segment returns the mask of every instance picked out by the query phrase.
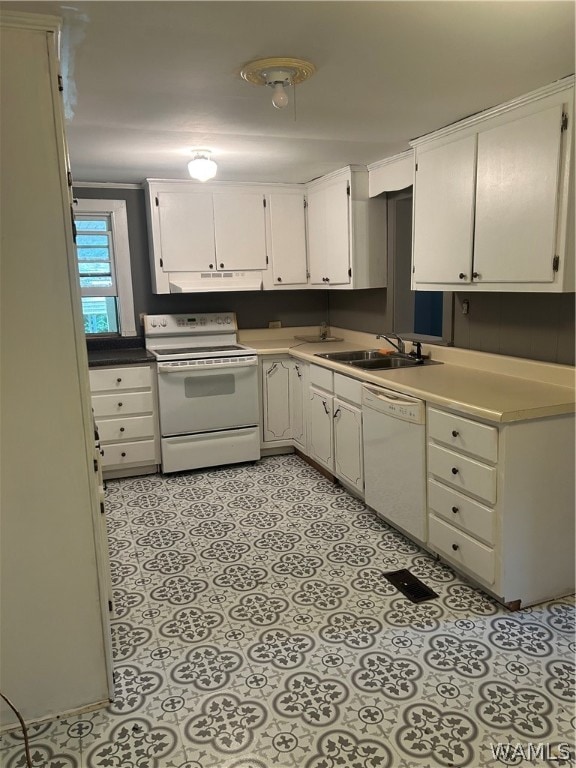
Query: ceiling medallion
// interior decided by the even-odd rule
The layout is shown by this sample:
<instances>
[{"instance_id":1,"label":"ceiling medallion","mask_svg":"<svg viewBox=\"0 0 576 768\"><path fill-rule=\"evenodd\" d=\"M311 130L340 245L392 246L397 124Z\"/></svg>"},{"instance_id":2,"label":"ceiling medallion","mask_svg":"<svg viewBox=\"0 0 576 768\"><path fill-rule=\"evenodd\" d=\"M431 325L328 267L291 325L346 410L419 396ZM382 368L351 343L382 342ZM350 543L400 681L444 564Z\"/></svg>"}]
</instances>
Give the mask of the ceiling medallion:
<instances>
[{"instance_id":1,"label":"ceiling medallion","mask_svg":"<svg viewBox=\"0 0 576 768\"><path fill-rule=\"evenodd\" d=\"M305 60L286 57L274 57L255 60L244 65L240 73L241 77L248 82L258 85L270 86L273 90L272 104L279 109L284 108L288 103L288 95L284 89L288 86L294 86L308 79L315 73L316 69L313 64Z\"/></svg>"}]
</instances>

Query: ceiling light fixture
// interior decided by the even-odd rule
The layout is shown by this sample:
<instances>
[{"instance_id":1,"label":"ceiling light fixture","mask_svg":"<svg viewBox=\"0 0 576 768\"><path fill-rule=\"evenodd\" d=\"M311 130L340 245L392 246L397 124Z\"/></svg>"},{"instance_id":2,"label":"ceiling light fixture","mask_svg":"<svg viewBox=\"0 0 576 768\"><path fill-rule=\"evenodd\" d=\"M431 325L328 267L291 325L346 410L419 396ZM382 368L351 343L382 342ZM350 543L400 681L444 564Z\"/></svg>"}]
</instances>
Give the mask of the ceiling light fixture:
<instances>
[{"instance_id":1,"label":"ceiling light fixture","mask_svg":"<svg viewBox=\"0 0 576 768\"><path fill-rule=\"evenodd\" d=\"M188 164L188 171L191 177L202 182L212 179L216 175L217 169L217 165L215 161L211 159L211 151L203 149L193 149L193 159Z\"/></svg>"},{"instance_id":2,"label":"ceiling light fixture","mask_svg":"<svg viewBox=\"0 0 576 768\"><path fill-rule=\"evenodd\" d=\"M270 86L273 90L272 103L274 107L281 109L287 106L289 99L285 89L289 86L294 86L311 77L316 71L315 66L308 61L292 58L275 58L260 59L250 62L243 67L240 74L243 79L254 84Z\"/></svg>"}]
</instances>

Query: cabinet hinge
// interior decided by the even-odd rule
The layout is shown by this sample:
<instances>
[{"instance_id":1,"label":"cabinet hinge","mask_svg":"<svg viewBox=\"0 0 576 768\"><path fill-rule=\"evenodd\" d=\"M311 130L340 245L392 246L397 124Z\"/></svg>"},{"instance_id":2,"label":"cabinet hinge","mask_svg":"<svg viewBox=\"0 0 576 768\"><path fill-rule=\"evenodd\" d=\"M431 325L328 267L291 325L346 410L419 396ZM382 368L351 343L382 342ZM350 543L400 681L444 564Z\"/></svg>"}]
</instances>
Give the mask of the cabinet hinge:
<instances>
[{"instance_id":1,"label":"cabinet hinge","mask_svg":"<svg viewBox=\"0 0 576 768\"><path fill-rule=\"evenodd\" d=\"M415 166L415 171L418 171L418 163L416 163Z\"/></svg>"},{"instance_id":2,"label":"cabinet hinge","mask_svg":"<svg viewBox=\"0 0 576 768\"><path fill-rule=\"evenodd\" d=\"M163 267L163 260L161 257L159 260L159 264L162 269Z\"/></svg>"},{"instance_id":3,"label":"cabinet hinge","mask_svg":"<svg viewBox=\"0 0 576 768\"><path fill-rule=\"evenodd\" d=\"M305 198L303 199L303 203L305 210L308 206L308 203L307 198Z\"/></svg>"},{"instance_id":4,"label":"cabinet hinge","mask_svg":"<svg viewBox=\"0 0 576 768\"><path fill-rule=\"evenodd\" d=\"M350 196L351 192L350 185L351 184L347 183L347 195Z\"/></svg>"},{"instance_id":5,"label":"cabinet hinge","mask_svg":"<svg viewBox=\"0 0 576 768\"><path fill-rule=\"evenodd\" d=\"M351 279L352 275L352 270L350 267L348 270L348 275Z\"/></svg>"},{"instance_id":6,"label":"cabinet hinge","mask_svg":"<svg viewBox=\"0 0 576 768\"><path fill-rule=\"evenodd\" d=\"M73 184L73 180L71 171L69 169L67 172L67 183L69 188L72 188Z\"/></svg>"},{"instance_id":7,"label":"cabinet hinge","mask_svg":"<svg viewBox=\"0 0 576 768\"><path fill-rule=\"evenodd\" d=\"M61 92L63 92L64 88L63 82L63 78L61 74L58 74L57 80L58 82L58 90Z\"/></svg>"},{"instance_id":8,"label":"cabinet hinge","mask_svg":"<svg viewBox=\"0 0 576 768\"><path fill-rule=\"evenodd\" d=\"M558 272L559 268L559 264L560 258L557 254L553 258L553 270L554 272Z\"/></svg>"},{"instance_id":9,"label":"cabinet hinge","mask_svg":"<svg viewBox=\"0 0 576 768\"><path fill-rule=\"evenodd\" d=\"M100 502L100 510L101 514L105 515L105 507L103 502Z\"/></svg>"},{"instance_id":10,"label":"cabinet hinge","mask_svg":"<svg viewBox=\"0 0 576 768\"><path fill-rule=\"evenodd\" d=\"M263 207L266 208L267 206L267 202L265 196L263 199Z\"/></svg>"},{"instance_id":11,"label":"cabinet hinge","mask_svg":"<svg viewBox=\"0 0 576 768\"><path fill-rule=\"evenodd\" d=\"M412 268L412 272L414 275L415 271L415 265L413 265Z\"/></svg>"},{"instance_id":12,"label":"cabinet hinge","mask_svg":"<svg viewBox=\"0 0 576 768\"><path fill-rule=\"evenodd\" d=\"M159 207L159 200L158 196L155 196L155 203L156 207Z\"/></svg>"},{"instance_id":13,"label":"cabinet hinge","mask_svg":"<svg viewBox=\"0 0 576 768\"><path fill-rule=\"evenodd\" d=\"M96 472L97 474L99 467L97 459L95 459L93 460L94 472Z\"/></svg>"},{"instance_id":14,"label":"cabinet hinge","mask_svg":"<svg viewBox=\"0 0 576 768\"><path fill-rule=\"evenodd\" d=\"M267 254L266 256L266 265L270 264L269 263L269 259Z\"/></svg>"},{"instance_id":15,"label":"cabinet hinge","mask_svg":"<svg viewBox=\"0 0 576 768\"><path fill-rule=\"evenodd\" d=\"M113 611L113 605L111 600L108 600L108 609L111 614Z\"/></svg>"},{"instance_id":16,"label":"cabinet hinge","mask_svg":"<svg viewBox=\"0 0 576 768\"><path fill-rule=\"evenodd\" d=\"M568 128L568 114L565 112L563 112L562 115L561 128L561 132L566 131Z\"/></svg>"},{"instance_id":17,"label":"cabinet hinge","mask_svg":"<svg viewBox=\"0 0 576 768\"><path fill-rule=\"evenodd\" d=\"M306 275L306 276L308 280L311 276L311 273L308 271L307 270Z\"/></svg>"}]
</instances>

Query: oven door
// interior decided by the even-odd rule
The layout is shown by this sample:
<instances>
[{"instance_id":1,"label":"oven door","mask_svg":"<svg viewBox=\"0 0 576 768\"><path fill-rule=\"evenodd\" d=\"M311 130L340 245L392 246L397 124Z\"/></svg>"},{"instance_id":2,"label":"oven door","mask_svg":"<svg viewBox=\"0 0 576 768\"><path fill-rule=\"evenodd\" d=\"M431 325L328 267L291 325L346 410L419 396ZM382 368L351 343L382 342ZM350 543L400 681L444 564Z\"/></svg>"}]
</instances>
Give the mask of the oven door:
<instances>
[{"instance_id":1,"label":"oven door","mask_svg":"<svg viewBox=\"0 0 576 768\"><path fill-rule=\"evenodd\" d=\"M158 390L161 433L163 437L199 433L255 425L259 424L257 358L251 357L244 360L229 362L210 360L200 362L158 363Z\"/></svg>"}]
</instances>

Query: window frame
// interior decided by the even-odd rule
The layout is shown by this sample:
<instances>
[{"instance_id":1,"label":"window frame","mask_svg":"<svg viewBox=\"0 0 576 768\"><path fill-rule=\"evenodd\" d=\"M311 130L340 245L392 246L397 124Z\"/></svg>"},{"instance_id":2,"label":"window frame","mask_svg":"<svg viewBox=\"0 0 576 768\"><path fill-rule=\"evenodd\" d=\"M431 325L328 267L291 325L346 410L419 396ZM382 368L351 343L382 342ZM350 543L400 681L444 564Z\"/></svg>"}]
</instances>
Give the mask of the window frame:
<instances>
[{"instance_id":1,"label":"window frame","mask_svg":"<svg viewBox=\"0 0 576 768\"><path fill-rule=\"evenodd\" d=\"M110 223L112 255L111 262L115 272L118 324L119 328L118 335L128 337L137 335L135 319L130 252L128 232L127 209L125 200L101 199L92 199L77 197L74 202L74 215L100 215L109 217ZM81 296L89 296L85 292L80 288ZM93 338L99 334L89 334Z\"/></svg>"}]
</instances>

